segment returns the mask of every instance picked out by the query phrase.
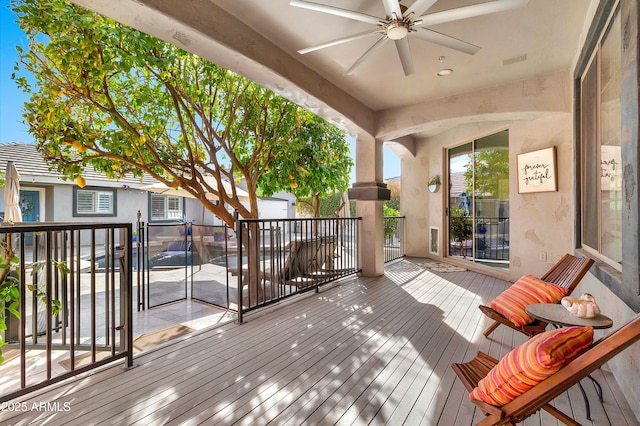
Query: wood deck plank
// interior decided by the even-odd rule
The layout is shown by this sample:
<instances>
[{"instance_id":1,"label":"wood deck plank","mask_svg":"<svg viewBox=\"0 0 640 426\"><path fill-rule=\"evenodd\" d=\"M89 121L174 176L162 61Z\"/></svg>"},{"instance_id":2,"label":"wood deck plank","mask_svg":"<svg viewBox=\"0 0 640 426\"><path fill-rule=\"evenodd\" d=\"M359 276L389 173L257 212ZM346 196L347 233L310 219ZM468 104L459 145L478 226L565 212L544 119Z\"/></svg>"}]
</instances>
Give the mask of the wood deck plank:
<instances>
[{"instance_id":1,"label":"wood deck plank","mask_svg":"<svg viewBox=\"0 0 640 426\"><path fill-rule=\"evenodd\" d=\"M354 313L347 310L345 310L345 314L344 315L349 318L350 318L354 317ZM198 416L200 418L207 413L212 413L214 412L212 408L206 410ZM349 328L350 327L344 327L348 332ZM341 304L341 305L345 305L344 300ZM320 336L320 337L324 339L324 335ZM251 391L247 388L247 392ZM203 391L200 388L199 392ZM320 329L318 329L318 331L323 331ZM346 305L349 306L348 302ZM234 407L236 406L234 403ZM392 311L391 311L389 312L394 312Z\"/></svg>"},{"instance_id":2,"label":"wood deck plank","mask_svg":"<svg viewBox=\"0 0 640 426\"><path fill-rule=\"evenodd\" d=\"M345 412L339 420L341 424L351 424L357 421L365 423L371 421L374 416L382 411L378 408L385 403L396 389L394 381L388 382L392 378L400 381L406 378L406 370L415 363L419 355L419 349L424 346L433 335L430 329L424 326L424 321L414 316L409 327L405 329L403 343L404 352L402 356L394 357L393 362L389 362L381 372L372 381L349 393L353 398L343 398L338 402L339 412ZM442 294L448 300L452 300L452 293ZM435 281L430 285L443 287L441 282ZM313 423L322 419L313 418L308 419ZM442 318L436 318L438 323L442 323ZM431 299L427 302L435 304L435 300ZM369 408L369 413L364 412L365 408ZM384 418L384 413L379 414Z\"/></svg>"},{"instance_id":3,"label":"wood deck plank","mask_svg":"<svg viewBox=\"0 0 640 426\"><path fill-rule=\"evenodd\" d=\"M446 398L438 397L442 391L450 389L456 379L450 367L452 362L458 361L458 353L465 352L470 344L471 334L466 339L467 334L465 330L461 328L469 324L469 319L479 321L477 303L471 301L456 307L456 321L448 322L451 327L452 337L443 351L434 367L434 376L436 380L425 383L407 420L408 423L421 424L432 424L436 423L446 402ZM468 289L474 293L481 291L481 287L472 285L478 281L472 281Z\"/></svg>"},{"instance_id":4,"label":"wood deck plank","mask_svg":"<svg viewBox=\"0 0 640 426\"><path fill-rule=\"evenodd\" d=\"M402 392L402 384L415 375L416 370L420 365L418 360L420 349L425 347L434 334L432 330L438 325L431 321L425 325L418 324L420 333L411 340L417 342L413 345L406 345L402 358L398 360L398 365L389 364L383 373L375 381L381 383L379 390L374 386L369 386L366 392L362 392L355 402L340 420L341 423L350 424L359 420L365 423L370 421L377 425L387 416L385 412L390 411L389 406L394 406L396 397ZM382 399L382 404L378 403Z\"/></svg>"},{"instance_id":5,"label":"wood deck plank","mask_svg":"<svg viewBox=\"0 0 640 426\"><path fill-rule=\"evenodd\" d=\"M593 375L600 383L603 389L604 408L612 425L624 424L633 425L636 421L633 417L629 418L630 410L625 409L623 410L617 409L621 406L627 406L628 402L623 398L623 394L611 371L610 372L606 366L594 372ZM640 404L640 400L635 402Z\"/></svg>"},{"instance_id":6,"label":"wood deck plank","mask_svg":"<svg viewBox=\"0 0 640 426\"><path fill-rule=\"evenodd\" d=\"M445 409L451 396L451 391L455 383L458 382L457 377L450 367L451 363L460 361L459 354L466 353L473 342L473 337L477 336L478 326L482 315L472 300L469 300L465 318L461 320L459 326L456 331L459 335L464 337L468 340L459 340L456 346L451 345L451 350L444 353L441 360L436 367L435 373L441 377L438 387L450 391L446 398L430 398L427 411L434 414L422 417L420 424L432 424L437 423L441 420L451 418ZM488 285L489 277L483 280L482 287L477 288L481 292ZM456 399L462 404L460 397ZM451 414L455 417L457 411ZM434 391L433 396L437 395ZM423 404L419 402L418 406Z\"/></svg>"},{"instance_id":7,"label":"wood deck plank","mask_svg":"<svg viewBox=\"0 0 640 426\"><path fill-rule=\"evenodd\" d=\"M314 395L310 398L299 399L296 403L292 405L278 417L278 421L283 421L289 418L295 418L298 411L307 407L319 398L323 398L325 394L331 393L330 403L336 398L335 393L346 398L350 398L349 393L344 390L346 386L350 386L356 380L352 377L356 372L353 365L349 365L354 356L343 360L342 364L350 367L351 374L346 378L344 378L345 384L335 380L335 374L329 373L323 379L317 386L310 390L310 392L318 392L321 388L320 395ZM365 374L367 365L365 361L371 359L370 353L377 351L377 345L369 346L358 345L355 349L353 353L360 363L357 365L362 367L361 374ZM400 303L405 308L399 312L409 313L411 317L416 315L412 309L424 308L420 303L416 303L414 297L408 297L404 291L398 292L401 297ZM396 315L389 319L391 325L407 317ZM386 339L398 337L392 332L381 336ZM332 412L333 415L338 415L328 407L324 408L320 407L320 412ZM437 290L434 294L437 296L442 291L436 286L433 287ZM404 335L403 332L397 332L398 335ZM408 324L405 320L402 324ZM338 392L342 387L343 391ZM372 358L377 362L377 358Z\"/></svg>"},{"instance_id":8,"label":"wood deck plank","mask_svg":"<svg viewBox=\"0 0 640 426\"><path fill-rule=\"evenodd\" d=\"M343 356L346 360L350 354L353 353L353 346L350 342L353 340L355 335L357 335L357 330L355 333L352 331L346 330L347 335L342 343L343 349L348 349L350 350L349 354ZM261 404L258 405L254 403L254 407L244 407L247 408L251 408L260 413L259 415L254 413L249 416L254 417L258 417L262 419L267 419L270 417L263 412L264 408L263 404L268 401L261 401ZM309 374L309 371L305 371L305 377L304 384L308 386L309 382L313 380L314 374ZM278 401L278 395L274 395L274 399ZM212 421L218 420L214 417L208 420ZM289 382L286 389L290 389L290 384ZM392 314L393 310L390 310L388 314ZM299 377L299 372L295 374ZM393 302L393 299L390 300Z\"/></svg>"},{"instance_id":9,"label":"wood deck plank","mask_svg":"<svg viewBox=\"0 0 640 426\"><path fill-rule=\"evenodd\" d=\"M404 398L400 404L396 404L392 412L387 421L388 424L399 424L407 420L412 411L416 409L416 402L424 387L439 381L438 377L434 376L434 370L436 365L442 354L442 350L434 350L437 348L445 349L451 339L455 334L451 328L450 324L443 322L435 336L438 340L431 339L427 345L423 347L420 351L423 361L420 366L420 370L414 376L409 378L408 386L403 391ZM457 293L442 308L445 317L449 316L449 320L454 319L455 311L456 307L467 308L461 306L456 302ZM462 281L461 285L465 285L465 277L463 274ZM449 284L453 287L457 287L464 292L464 288ZM425 407L417 407L418 410Z\"/></svg>"},{"instance_id":10,"label":"wood deck plank","mask_svg":"<svg viewBox=\"0 0 640 426\"><path fill-rule=\"evenodd\" d=\"M472 424L485 417L469 400L468 393L452 373L449 364L473 358L478 350L500 357L527 338L506 327L499 327L488 340L481 334L489 323L476 306L487 303L509 285L503 281L471 272L433 273L421 266L422 262L407 259L387 266L384 277L373 278L351 277L322 289L319 294L311 293L247 315L247 323L242 325L230 323L180 339L159 349L136 356L136 368L126 371L117 365L21 399L28 403L46 401L71 404L70 412L46 412L0 413L0 423L21 424L205 424L407 424L445 425ZM585 424L602 425L609 424L638 425L626 401L619 400L617 384L607 371L596 371L594 375L603 386L605 402L600 404L590 383L584 383L591 403L593 422L586 421L582 396L576 386L557 398L553 404ZM538 413L526 420L525 425L555 426L559 422L545 413Z\"/></svg>"}]
</instances>

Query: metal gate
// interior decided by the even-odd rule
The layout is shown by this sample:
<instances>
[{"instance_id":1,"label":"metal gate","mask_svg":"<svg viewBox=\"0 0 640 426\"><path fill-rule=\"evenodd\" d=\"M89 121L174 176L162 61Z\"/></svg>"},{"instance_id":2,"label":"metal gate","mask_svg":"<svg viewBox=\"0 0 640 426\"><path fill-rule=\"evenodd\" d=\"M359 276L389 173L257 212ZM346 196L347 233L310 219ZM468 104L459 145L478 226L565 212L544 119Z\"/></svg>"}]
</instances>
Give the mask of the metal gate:
<instances>
[{"instance_id":1,"label":"metal gate","mask_svg":"<svg viewBox=\"0 0 640 426\"><path fill-rule=\"evenodd\" d=\"M229 276L229 259L235 262L235 255L228 255L235 252L234 235L233 230L225 226L216 226L194 225L190 223L168 224L145 224L139 221L134 252L134 266L137 270L138 286L138 311L179 301L190 299L228 309L235 307L236 285L237 279Z\"/></svg>"},{"instance_id":2,"label":"metal gate","mask_svg":"<svg viewBox=\"0 0 640 426\"><path fill-rule=\"evenodd\" d=\"M151 308L169 303L187 299L187 288L191 256L190 225L186 224L164 224L160 225L148 224L146 230L146 248L145 252L147 258L145 268L147 295L147 306Z\"/></svg>"}]
</instances>

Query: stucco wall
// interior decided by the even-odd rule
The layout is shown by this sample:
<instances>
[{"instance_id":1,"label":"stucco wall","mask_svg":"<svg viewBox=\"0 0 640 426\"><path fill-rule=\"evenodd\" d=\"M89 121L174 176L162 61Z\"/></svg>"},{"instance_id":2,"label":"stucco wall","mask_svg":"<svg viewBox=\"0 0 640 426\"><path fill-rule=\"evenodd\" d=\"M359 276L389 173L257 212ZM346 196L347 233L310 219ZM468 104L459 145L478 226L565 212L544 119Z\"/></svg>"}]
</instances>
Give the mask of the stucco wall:
<instances>
[{"instance_id":1,"label":"stucco wall","mask_svg":"<svg viewBox=\"0 0 640 426\"><path fill-rule=\"evenodd\" d=\"M567 113L528 122L518 123L509 127L510 153L510 246L511 250L510 279L515 280L527 272L540 276L566 253L573 253L575 247L574 224L574 165L572 121L571 115ZM517 184L517 154L533 151L552 146L556 146L557 162L558 192L550 192L519 194ZM541 261L541 253L546 257L546 261Z\"/></svg>"},{"instance_id":2,"label":"stucco wall","mask_svg":"<svg viewBox=\"0 0 640 426\"><path fill-rule=\"evenodd\" d=\"M403 160L401 211L407 218L407 229L412 230L407 234L406 249L408 255L424 257L429 256L428 243L429 226L438 226L442 237L446 221L443 215L446 193L446 187L435 193L429 193L426 184L430 177L436 174L443 175L443 160L444 150L505 129L509 129L510 169L510 251L511 263L508 274L509 280L514 280L526 273L542 274L565 253L572 252L575 246L573 228L573 168L572 125L570 113L560 113L550 116L532 120L506 122L478 123L460 126L431 138L421 140L417 143L416 158ZM557 146L558 178L558 191L532 194L518 194L516 168L517 154L544 148ZM541 261L540 253L545 253L547 261ZM443 243L441 238L439 253L443 254Z\"/></svg>"},{"instance_id":3,"label":"stucco wall","mask_svg":"<svg viewBox=\"0 0 640 426\"><path fill-rule=\"evenodd\" d=\"M574 230L575 205L574 194L575 157L573 147L572 118L569 113L561 113L533 120L507 122L477 123L461 126L431 138L419 140L416 146L416 158L402 160L401 211L407 218L406 252L409 256L430 257L428 244L429 226L439 226L442 234L444 224L443 207L446 195L443 187L436 193L429 193L426 183L434 174L443 175L443 160L444 148L452 147L505 129L509 129L510 169L510 237L511 265L505 278L513 281L526 273L541 275L566 252L574 252L575 243ZM518 153L528 152L551 146L557 146L557 156L558 192L518 194L516 162ZM640 389L637 385L640 381L640 343L636 343L608 363L604 368L612 371L626 398L636 415L640 420ZM587 274L574 293L578 295L587 292L595 296L604 313L613 319L615 327L619 327L635 315L634 311L630 308L591 274ZM545 252L547 262L540 261L540 252ZM604 331L596 331L596 339L603 335ZM440 248L442 255L442 240Z\"/></svg>"},{"instance_id":4,"label":"stucco wall","mask_svg":"<svg viewBox=\"0 0 640 426\"><path fill-rule=\"evenodd\" d=\"M84 222L119 223L133 223L137 222L137 211L140 210L143 216L143 220L146 220L147 214L147 192L131 189L127 190L119 189L116 190L117 203L117 216L109 217L97 216L99 217L73 217L73 185L58 185L53 187L53 195L55 207L53 210L53 216L52 221L59 222Z\"/></svg>"},{"instance_id":5,"label":"stucco wall","mask_svg":"<svg viewBox=\"0 0 640 426\"><path fill-rule=\"evenodd\" d=\"M636 416L640 420L640 377L640 342L637 342L609 361L603 368L610 370L614 375L621 389L621 393L625 396ZM629 321L636 313L624 303L595 277L591 274L587 274L575 290L574 295L589 293L594 296L603 313L613 319L614 329ZM608 331L596 330L595 339L599 338Z\"/></svg>"}]
</instances>

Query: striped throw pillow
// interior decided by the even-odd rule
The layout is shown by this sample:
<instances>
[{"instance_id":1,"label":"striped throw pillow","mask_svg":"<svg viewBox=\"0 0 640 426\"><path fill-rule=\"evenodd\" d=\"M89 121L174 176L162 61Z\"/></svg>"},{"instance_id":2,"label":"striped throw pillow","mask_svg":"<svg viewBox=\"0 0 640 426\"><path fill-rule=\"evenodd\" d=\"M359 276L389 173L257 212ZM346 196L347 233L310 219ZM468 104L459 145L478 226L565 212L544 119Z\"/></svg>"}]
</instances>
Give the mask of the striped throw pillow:
<instances>
[{"instance_id":1,"label":"striped throw pillow","mask_svg":"<svg viewBox=\"0 0 640 426\"><path fill-rule=\"evenodd\" d=\"M514 325L519 327L531 323L534 319L525 312L526 305L540 303L558 303L566 294L566 289L551 283L546 282L532 275L525 275L499 295L490 303L490 307L511 321Z\"/></svg>"},{"instance_id":2,"label":"striped throw pillow","mask_svg":"<svg viewBox=\"0 0 640 426\"><path fill-rule=\"evenodd\" d=\"M568 327L567 328L555 329L536 335L510 352L488 373L486 377L480 380L477 386L470 394L471 399L480 400L496 406L501 406L509 402L556 372L589 348L593 340L593 327Z\"/></svg>"}]
</instances>

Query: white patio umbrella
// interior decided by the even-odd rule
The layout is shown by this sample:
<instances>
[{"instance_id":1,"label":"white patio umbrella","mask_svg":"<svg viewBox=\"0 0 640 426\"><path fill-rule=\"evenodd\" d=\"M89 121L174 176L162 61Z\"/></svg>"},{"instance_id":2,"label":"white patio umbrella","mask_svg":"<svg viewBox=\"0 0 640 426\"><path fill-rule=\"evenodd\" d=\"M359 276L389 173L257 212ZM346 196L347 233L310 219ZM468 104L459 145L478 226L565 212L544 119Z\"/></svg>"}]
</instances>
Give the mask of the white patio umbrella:
<instances>
[{"instance_id":1,"label":"white patio umbrella","mask_svg":"<svg viewBox=\"0 0 640 426\"><path fill-rule=\"evenodd\" d=\"M22 222L22 213L20 207L20 183L19 181L20 177L13 161L7 161L5 177L4 199L5 203L5 207L4 222Z\"/></svg>"}]
</instances>

